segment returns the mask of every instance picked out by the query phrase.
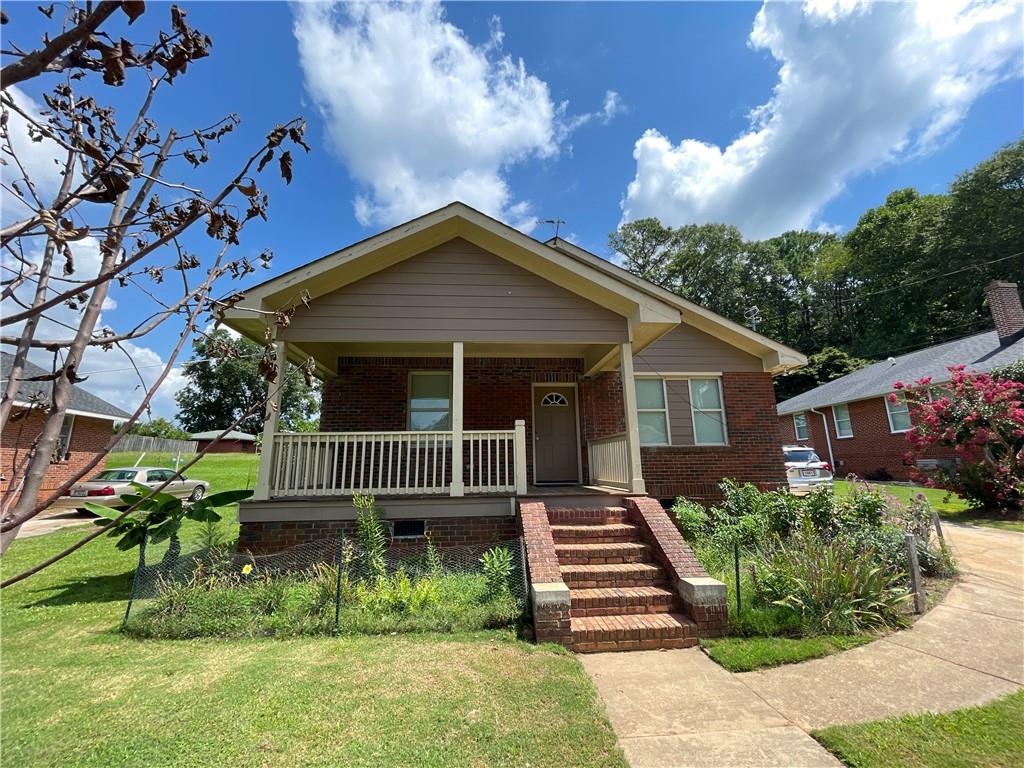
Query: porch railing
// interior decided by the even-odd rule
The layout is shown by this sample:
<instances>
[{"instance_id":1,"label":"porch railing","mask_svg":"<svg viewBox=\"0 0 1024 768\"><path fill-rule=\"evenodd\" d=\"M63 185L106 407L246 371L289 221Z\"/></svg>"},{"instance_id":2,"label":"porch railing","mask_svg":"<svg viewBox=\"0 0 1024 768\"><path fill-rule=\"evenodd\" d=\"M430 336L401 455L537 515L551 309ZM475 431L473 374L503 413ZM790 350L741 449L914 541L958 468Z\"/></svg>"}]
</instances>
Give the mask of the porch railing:
<instances>
[{"instance_id":1,"label":"porch railing","mask_svg":"<svg viewBox=\"0 0 1024 768\"><path fill-rule=\"evenodd\" d=\"M264 449L262 460L272 462L267 497L352 495L356 493L370 493L378 495L439 495L452 493L454 433L450 431L405 432L359 432L275 433L271 450ZM525 426L518 421L514 430L464 430L461 442L462 483L465 493L513 493L525 489Z\"/></svg>"},{"instance_id":2,"label":"porch railing","mask_svg":"<svg viewBox=\"0 0 1024 768\"><path fill-rule=\"evenodd\" d=\"M595 484L628 488L630 484L630 479L627 437L625 433L621 433L588 442L588 453L591 482Z\"/></svg>"}]
</instances>

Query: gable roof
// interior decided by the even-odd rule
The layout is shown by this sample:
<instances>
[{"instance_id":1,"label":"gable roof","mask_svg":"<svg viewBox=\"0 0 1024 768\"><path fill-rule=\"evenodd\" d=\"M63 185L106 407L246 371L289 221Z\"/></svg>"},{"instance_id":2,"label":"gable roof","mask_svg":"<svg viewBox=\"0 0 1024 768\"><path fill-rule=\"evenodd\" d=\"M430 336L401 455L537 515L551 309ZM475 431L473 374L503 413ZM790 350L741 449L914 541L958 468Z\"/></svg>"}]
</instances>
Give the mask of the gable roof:
<instances>
[{"instance_id":1,"label":"gable roof","mask_svg":"<svg viewBox=\"0 0 1024 768\"><path fill-rule=\"evenodd\" d=\"M67 413L77 415L115 421L127 420L131 415L77 385L73 385ZM15 406L27 407L31 401L40 399L44 402L50 402L51 391L51 381L33 381L21 380ZM0 352L0 384L5 386L13 366L14 356L6 352ZM24 378L37 378L47 376L49 372L27 360L24 367Z\"/></svg>"},{"instance_id":2,"label":"gable roof","mask_svg":"<svg viewBox=\"0 0 1024 768\"><path fill-rule=\"evenodd\" d=\"M897 381L910 383L929 376L935 384L950 381L948 367L963 364L970 370L983 372L1009 364L1024 358L1024 337L1002 348L996 330L944 343L884 361L878 362L840 378L824 384L779 404L777 409L780 416L820 407L883 396L893 391L893 386Z\"/></svg>"},{"instance_id":3,"label":"gable roof","mask_svg":"<svg viewBox=\"0 0 1024 768\"><path fill-rule=\"evenodd\" d=\"M458 201L303 265L246 290L244 300L222 314L225 324L251 338L263 339L266 317L252 311L274 311L295 302L305 289L315 299L459 236L628 319L635 352L639 351L683 321L763 359L766 370L776 371L806 363L805 356L687 301L592 254L558 240L557 246L535 239Z\"/></svg>"}]
</instances>

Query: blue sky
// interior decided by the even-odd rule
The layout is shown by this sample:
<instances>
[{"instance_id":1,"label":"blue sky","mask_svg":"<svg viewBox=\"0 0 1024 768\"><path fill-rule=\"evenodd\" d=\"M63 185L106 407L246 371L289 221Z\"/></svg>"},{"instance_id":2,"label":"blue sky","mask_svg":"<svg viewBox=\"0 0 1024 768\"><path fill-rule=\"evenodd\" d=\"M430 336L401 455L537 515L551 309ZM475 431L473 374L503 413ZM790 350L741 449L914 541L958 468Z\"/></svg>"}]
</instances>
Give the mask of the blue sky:
<instances>
[{"instance_id":1,"label":"blue sky","mask_svg":"<svg viewBox=\"0 0 1024 768\"><path fill-rule=\"evenodd\" d=\"M751 237L767 237L797 226L845 231L896 187L941 193L955 176L1021 135L1024 110L1020 4L971 7L817 1L763 7L758 3L458 3L441 6L311 6L306 4L219 2L184 4L190 24L213 37L213 54L176 82L154 115L163 126L189 130L236 111L244 122L192 181L210 189L228 174L274 124L301 114L309 121L310 155L295 154L295 181L288 187L268 172L259 181L271 195L270 222L248 226L239 252L253 255L268 247L276 254L270 277L458 197L543 239L552 231L537 219L565 218L562 234L605 256L607 234L627 219L652 214L671 224L726 220ZM94 354L85 367L97 371L86 386L123 407L138 399L114 353ZM6 37L29 47L43 27L34 2L10 5ZM116 329L137 321L149 304L139 292L117 291L102 320ZM139 343L133 356L155 366L175 339L171 325ZM129 36L137 38L165 25L169 6L152 2ZM138 97L136 86L101 95L126 112ZM156 414L173 417L177 376L156 401ZM38 99L43 79L24 88L24 97Z\"/></svg>"}]
</instances>

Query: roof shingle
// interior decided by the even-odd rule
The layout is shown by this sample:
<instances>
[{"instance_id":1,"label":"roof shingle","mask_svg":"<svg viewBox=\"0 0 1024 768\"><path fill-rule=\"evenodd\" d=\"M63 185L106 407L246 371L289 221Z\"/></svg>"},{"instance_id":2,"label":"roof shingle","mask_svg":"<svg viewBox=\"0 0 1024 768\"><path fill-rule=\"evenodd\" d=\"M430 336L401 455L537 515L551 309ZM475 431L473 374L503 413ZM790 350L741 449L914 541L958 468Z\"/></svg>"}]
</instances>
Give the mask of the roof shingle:
<instances>
[{"instance_id":1,"label":"roof shingle","mask_svg":"<svg viewBox=\"0 0 1024 768\"><path fill-rule=\"evenodd\" d=\"M72 389L68 410L79 414L115 420L128 420L130 414L76 385ZM28 381L22 380L15 403L25 403L35 399L41 399L48 403L51 393L51 381ZM0 352L0 385L6 386L13 364L14 356L6 352ZM34 378L46 376L49 372L29 361L25 361L24 378Z\"/></svg>"}]
</instances>

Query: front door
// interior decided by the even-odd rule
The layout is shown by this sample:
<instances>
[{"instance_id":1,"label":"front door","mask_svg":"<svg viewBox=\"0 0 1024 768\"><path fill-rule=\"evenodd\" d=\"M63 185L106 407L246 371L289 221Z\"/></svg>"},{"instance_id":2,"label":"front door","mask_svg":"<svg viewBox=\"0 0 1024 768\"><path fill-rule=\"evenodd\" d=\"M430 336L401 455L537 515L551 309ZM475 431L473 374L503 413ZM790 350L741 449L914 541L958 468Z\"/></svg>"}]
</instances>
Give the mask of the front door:
<instances>
[{"instance_id":1,"label":"front door","mask_svg":"<svg viewBox=\"0 0 1024 768\"><path fill-rule=\"evenodd\" d=\"M579 481L578 458L578 433L576 415L576 389L570 386L545 385L533 387L534 451L535 483L575 483Z\"/></svg>"}]
</instances>

